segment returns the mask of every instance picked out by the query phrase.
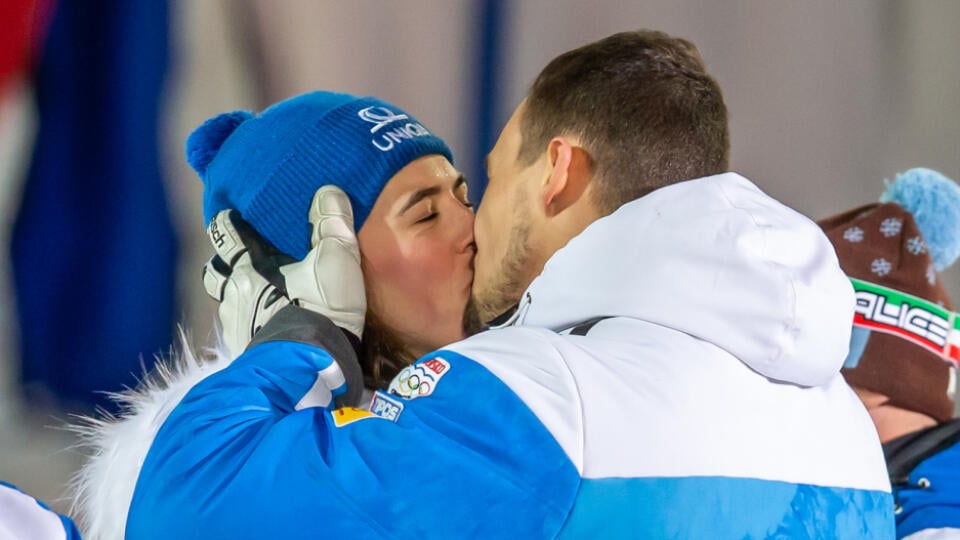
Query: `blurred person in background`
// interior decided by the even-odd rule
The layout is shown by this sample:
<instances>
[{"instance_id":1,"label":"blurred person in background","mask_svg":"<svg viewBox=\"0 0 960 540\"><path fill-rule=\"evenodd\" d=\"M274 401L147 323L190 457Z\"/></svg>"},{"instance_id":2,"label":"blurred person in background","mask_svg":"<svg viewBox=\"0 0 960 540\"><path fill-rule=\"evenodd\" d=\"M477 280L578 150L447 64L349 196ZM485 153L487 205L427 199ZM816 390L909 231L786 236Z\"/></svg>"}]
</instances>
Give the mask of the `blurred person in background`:
<instances>
[{"instance_id":1,"label":"blurred person in background","mask_svg":"<svg viewBox=\"0 0 960 540\"><path fill-rule=\"evenodd\" d=\"M19 333L20 378L34 407L63 407L82 411L114 406L106 394L132 386L145 363L149 368L154 354L167 348L173 335L177 249L159 157L159 116L168 63L169 3L162 0L115 0L89 5L70 2L40 1L21 13L34 28L32 43L22 49L36 56L30 73L37 114L37 132L12 232L10 249ZM4 3L6 11L22 3Z\"/></svg>"},{"instance_id":2,"label":"blurred person in background","mask_svg":"<svg viewBox=\"0 0 960 540\"><path fill-rule=\"evenodd\" d=\"M858 296L850 352L841 372L868 409L882 441L893 489L898 538L960 538L960 420L954 419L957 365L960 360L960 320L939 273L954 263L960 253L960 185L934 170L918 168L899 174L876 203L855 208L819 222L836 248L842 269L852 278Z\"/></svg>"},{"instance_id":3,"label":"blurred person in background","mask_svg":"<svg viewBox=\"0 0 960 540\"><path fill-rule=\"evenodd\" d=\"M0 5L0 49L0 96L14 80L21 78L29 72L34 55L39 47L38 42L42 36L42 29L51 7L49 1L41 0L7 0Z\"/></svg>"},{"instance_id":4,"label":"blurred person in background","mask_svg":"<svg viewBox=\"0 0 960 540\"><path fill-rule=\"evenodd\" d=\"M88 411L111 403L104 394L133 383L143 360L170 342L173 317L173 269L177 263L157 159L158 106L166 67L167 3L137 0L86 5L48 0L6 0L0 4L0 96L4 129L12 129L13 140L4 140L2 201L10 231L5 228L16 302L3 302L18 318L3 329L4 358L0 367L0 478L17 477L16 483L54 503L74 460L62 447L70 443L67 435L49 432L49 412L64 408ZM0 538L80 538L73 523L15 486L0 482ZM25 141L32 127L36 112L36 140ZM20 153L29 164L20 176ZM137 240L157 245L145 252ZM130 278L136 275L149 280L151 285ZM33 463L43 463L44 470L35 470ZM5 291L8 273L1 271Z\"/></svg>"},{"instance_id":5,"label":"blurred person in background","mask_svg":"<svg viewBox=\"0 0 960 540\"><path fill-rule=\"evenodd\" d=\"M892 504L877 437L865 411L838 373L848 346L853 293L823 233L810 221L770 198L742 176L728 172L727 108L692 43L652 31L620 33L561 55L545 68L506 126L488 159L490 182L476 224L477 258L472 290L485 320L502 313L502 326L429 353L405 368L367 404L356 401L360 364L349 342L361 332L366 312L361 283L368 280L354 234L351 204L332 187L317 189L298 230L313 233L302 257L286 264L227 213L214 215L209 234L220 258L208 267L208 287L220 300L224 327L247 329L254 339L234 362L199 382L160 421L139 474L125 528L129 538L181 536L280 537L342 536L497 537L713 537L828 536L885 538L893 535ZM374 115L347 103L315 125L303 137L269 137L241 144L251 165L260 159L256 149L285 141L289 163L309 166L328 154L327 136L350 142L356 136L388 155L425 135L405 113L389 108ZM248 118L211 139L208 175ZM266 202L253 190L233 202L242 217ZM297 196L307 199L313 186L298 180ZM372 306L383 294L366 282ZM266 210L267 220L287 216Z\"/></svg>"}]
</instances>

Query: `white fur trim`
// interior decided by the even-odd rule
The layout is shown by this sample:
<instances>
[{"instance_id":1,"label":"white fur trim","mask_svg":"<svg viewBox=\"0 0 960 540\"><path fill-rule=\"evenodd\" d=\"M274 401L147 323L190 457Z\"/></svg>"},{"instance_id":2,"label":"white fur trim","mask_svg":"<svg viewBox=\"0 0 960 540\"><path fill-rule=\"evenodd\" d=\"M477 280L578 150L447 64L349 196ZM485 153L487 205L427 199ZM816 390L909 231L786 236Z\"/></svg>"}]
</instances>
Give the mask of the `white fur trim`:
<instances>
[{"instance_id":1,"label":"white fur trim","mask_svg":"<svg viewBox=\"0 0 960 540\"><path fill-rule=\"evenodd\" d=\"M169 359L159 359L153 371L147 374L137 387L111 396L120 406L122 412L117 416L102 414L95 417L82 417L69 428L80 436L79 448L88 456L87 461L75 475L71 483L72 501L71 514L76 517L78 526L87 540L118 540L124 537L126 520L140 470L155 436L169 414L191 388L208 376L228 366L234 360L218 337L216 346L205 351L204 358L199 358L190 346L186 335L180 330L180 350L173 350Z\"/></svg>"}]
</instances>

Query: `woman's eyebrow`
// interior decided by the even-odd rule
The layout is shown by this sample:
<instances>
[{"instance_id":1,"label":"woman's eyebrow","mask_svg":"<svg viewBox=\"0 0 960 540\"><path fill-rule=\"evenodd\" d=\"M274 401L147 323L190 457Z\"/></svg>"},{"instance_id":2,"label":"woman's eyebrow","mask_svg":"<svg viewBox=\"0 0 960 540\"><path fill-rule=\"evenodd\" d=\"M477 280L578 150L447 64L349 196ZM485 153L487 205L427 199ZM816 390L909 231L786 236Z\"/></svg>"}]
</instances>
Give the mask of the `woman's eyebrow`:
<instances>
[{"instance_id":1,"label":"woman's eyebrow","mask_svg":"<svg viewBox=\"0 0 960 540\"><path fill-rule=\"evenodd\" d=\"M409 196L399 213L400 217L411 208L424 199L438 194L442 191L442 187L437 185L418 190ZM455 189L462 185L467 183L466 177L461 174L455 181L453 187Z\"/></svg>"},{"instance_id":2,"label":"woman's eyebrow","mask_svg":"<svg viewBox=\"0 0 960 540\"><path fill-rule=\"evenodd\" d=\"M404 215L408 210L422 200L428 197L439 194L442 189L440 186L431 186L433 187L424 188L417 191L412 194L402 208L399 213L400 216Z\"/></svg>"}]
</instances>

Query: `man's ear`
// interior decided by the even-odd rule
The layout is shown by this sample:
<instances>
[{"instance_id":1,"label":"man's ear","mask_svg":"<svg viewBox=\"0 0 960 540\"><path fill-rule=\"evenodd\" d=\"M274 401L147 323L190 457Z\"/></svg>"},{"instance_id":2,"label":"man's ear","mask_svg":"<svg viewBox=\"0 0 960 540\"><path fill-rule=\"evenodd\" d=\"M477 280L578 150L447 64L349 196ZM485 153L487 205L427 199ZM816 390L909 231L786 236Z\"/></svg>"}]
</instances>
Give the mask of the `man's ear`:
<instances>
[{"instance_id":1,"label":"man's ear","mask_svg":"<svg viewBox=\"0 0 960 540\"><path fill-rule=\"evenodd\" d=\"M562 212L575 203L582 197L590 178L590 155L572 139L565 137L554 137L548 145L548 175L542 190L543 204L546 215L552 217Z\"/></svg>"}]
</instances>

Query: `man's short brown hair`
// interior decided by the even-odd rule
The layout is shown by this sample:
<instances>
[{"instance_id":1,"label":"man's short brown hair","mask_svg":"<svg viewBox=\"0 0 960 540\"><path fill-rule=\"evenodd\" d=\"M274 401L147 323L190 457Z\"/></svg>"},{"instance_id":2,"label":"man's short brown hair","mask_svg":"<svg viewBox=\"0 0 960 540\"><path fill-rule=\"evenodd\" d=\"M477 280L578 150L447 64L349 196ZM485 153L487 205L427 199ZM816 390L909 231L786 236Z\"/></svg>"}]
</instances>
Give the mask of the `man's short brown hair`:
<instances>
[{"instance_id":1,"label":"man's short brown hair","mask_svg":"<svg viewBox=\"0 0 960 540\"><path fill-rule=\"evenodd\" d=\"M531 86L521 124L523 140L519 153L520 161L528 165L540 157L553 137L563 135L578 137L591 158L596 190L596 202L600 210L609 212L660 187L682 181L725 172L729 161L729 138L726 109L718 83L706 72L700 53L691 42L656 31L642 30L619 33L560 55L546 66Z\"/></svg>"}]
</instances>

